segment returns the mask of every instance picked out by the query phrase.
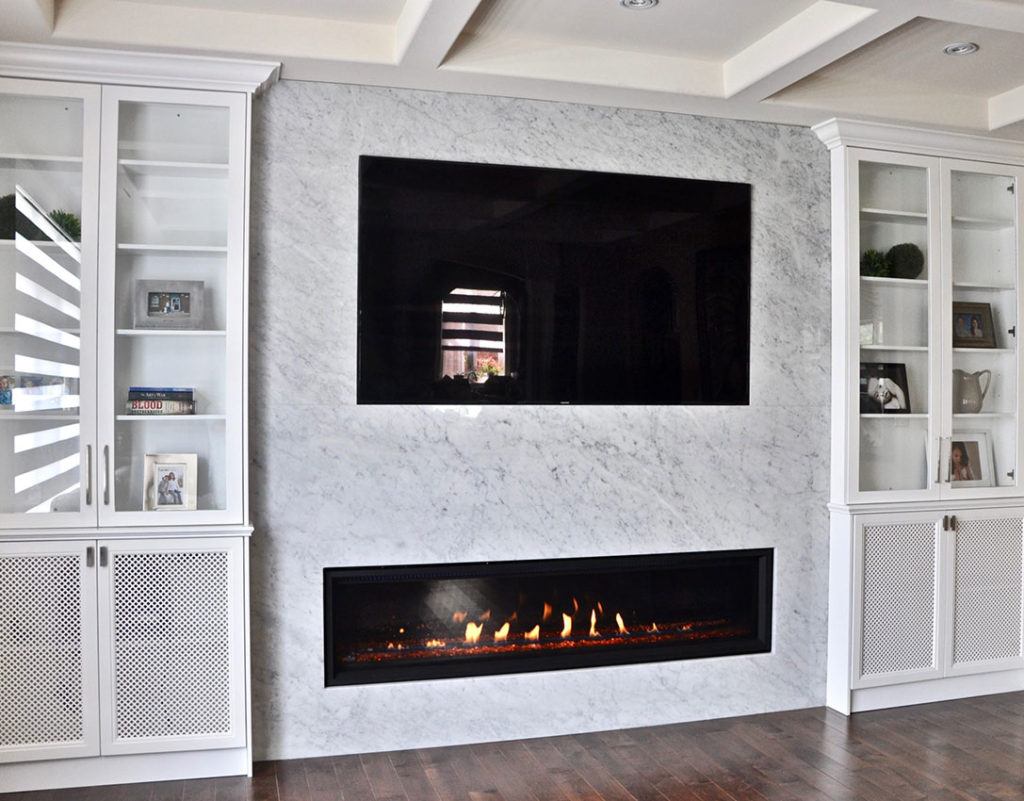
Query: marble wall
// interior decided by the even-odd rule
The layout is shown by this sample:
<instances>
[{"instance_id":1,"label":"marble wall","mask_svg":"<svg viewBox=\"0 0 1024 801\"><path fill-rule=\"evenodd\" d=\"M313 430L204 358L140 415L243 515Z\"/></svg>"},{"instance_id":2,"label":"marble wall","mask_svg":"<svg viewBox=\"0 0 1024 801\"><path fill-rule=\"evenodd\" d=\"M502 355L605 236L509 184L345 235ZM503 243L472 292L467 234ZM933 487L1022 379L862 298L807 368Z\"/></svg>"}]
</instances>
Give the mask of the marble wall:
<instances>
[{"instance_id":1,"label":"marble wall","mask_svg":"<svg viewBox=\"0 0 1024 801\"><path fill-rule=\"evenodd\" d=\"M251 292L251 396L252 600L254 736L258 758L282 758L502 739L670 722L823 704L825 683L829 360L829 233L827 153L810 131L794 127L546 102L284 81L256 102L253 156ZM368 154L567 167L739 181L753 184L752 371L749 407L593 407L441 408L356 406L357 155ZM774 649L771 654L622 667L324 689L322 651L322 569L326 566L582 556L763 546L776 548Z\"/></svg>"}]
</instances>

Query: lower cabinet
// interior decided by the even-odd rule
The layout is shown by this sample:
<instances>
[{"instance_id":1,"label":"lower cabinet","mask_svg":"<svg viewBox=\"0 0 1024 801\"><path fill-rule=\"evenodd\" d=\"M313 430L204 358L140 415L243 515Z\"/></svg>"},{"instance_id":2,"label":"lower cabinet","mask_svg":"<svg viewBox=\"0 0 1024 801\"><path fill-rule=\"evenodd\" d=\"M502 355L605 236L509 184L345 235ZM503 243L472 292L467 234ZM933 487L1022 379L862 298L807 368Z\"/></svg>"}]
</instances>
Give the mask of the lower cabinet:
<instances>
[{"instance_id":1,"label":"lower cabinet","mask_svg":"<svg viewBox=\"0 0 1024 801\"><path fill-rule=\"evenodd\" d=\"M1024 669L1024 509L978 509L942 512L833 516L831 579L839 589L830 599L829 704L845 713L859 706L850 696L870 689ZM939 685L921 685L910 703L929 699ZM952 697L981 688L962 683L945 685ZM886 705L883 695L863 692L862 696L872 698L869 709ZM1024 689L1024 670L1020 678Z\"/></svg>"},{"instance_id":2,"label":"lower cabinet","mask_svg":"<svg viewBox=\"0 0 1024 801\"><path fill-rule=\"evenodd\" d=\"M247 745L244 539L240 537L197 538L13 542L0 543L0 747L0 761L6 762L241 747Z\"/></svg>"}]
</instances>

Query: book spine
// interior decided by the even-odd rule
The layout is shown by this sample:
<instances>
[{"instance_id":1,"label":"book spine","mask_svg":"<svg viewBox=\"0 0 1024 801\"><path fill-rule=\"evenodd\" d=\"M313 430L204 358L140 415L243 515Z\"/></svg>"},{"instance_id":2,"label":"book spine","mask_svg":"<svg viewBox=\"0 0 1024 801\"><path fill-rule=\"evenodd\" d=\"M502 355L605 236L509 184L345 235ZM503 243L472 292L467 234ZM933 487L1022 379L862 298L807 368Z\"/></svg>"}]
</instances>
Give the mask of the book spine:
<instances>
[{"instance_id":1,"label":"book spine","mask_svg":"<svg viewBox=\"0 0 1024 801\"><path fill-rule=\"evenodd\" d=\"M190 415L195 413L195 406L194 401L130 399L126 404L126 413L132 415Z\"/></svg>"},{"instance_id":2,"label":"book spine","mask_svg":"<svg viewBox=\"0 0 1024 801\"><path fill-rule=\"evenodd\" d=\"M193 393L190 391L177 391L173 392L153 391L129 391L128 396L128 400L170 400L189 401L193 400Z\"/></svg>"}]
</instances>

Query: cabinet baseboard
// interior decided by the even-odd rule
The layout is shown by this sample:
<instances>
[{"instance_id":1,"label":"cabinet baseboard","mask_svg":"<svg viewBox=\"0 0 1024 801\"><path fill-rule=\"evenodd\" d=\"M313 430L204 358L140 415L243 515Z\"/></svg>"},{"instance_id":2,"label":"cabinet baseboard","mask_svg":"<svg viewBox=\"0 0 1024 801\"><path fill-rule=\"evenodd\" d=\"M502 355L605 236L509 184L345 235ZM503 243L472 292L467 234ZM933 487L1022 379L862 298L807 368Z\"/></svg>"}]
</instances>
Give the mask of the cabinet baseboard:
<instances>
[{"instance_id":1,"label":"cabinet baseboard","mask_svg":"<svg viewBox=\"0 0 1024 801\"><path fill-rule=\"evenodd\" d=\"M1024 690L1024 669L956 676L878 687L853 690L850 694L850 710L855 713L865 711L929 703ZM830 698L829 706L844 714L849 713Z\"/></svg>"},{"instance_id":2,"label":"cabinet baseboard","mask_svg":"<svg viewBox=\"0 0 1024 801\"><path fill-rule=\"evenodd\" d=\"M0 793L21 792L91 786L232 776L250 776L252 769L251 755L246 747L230 749L51 760L0 765Z\"/></svg>"}]
</instances>

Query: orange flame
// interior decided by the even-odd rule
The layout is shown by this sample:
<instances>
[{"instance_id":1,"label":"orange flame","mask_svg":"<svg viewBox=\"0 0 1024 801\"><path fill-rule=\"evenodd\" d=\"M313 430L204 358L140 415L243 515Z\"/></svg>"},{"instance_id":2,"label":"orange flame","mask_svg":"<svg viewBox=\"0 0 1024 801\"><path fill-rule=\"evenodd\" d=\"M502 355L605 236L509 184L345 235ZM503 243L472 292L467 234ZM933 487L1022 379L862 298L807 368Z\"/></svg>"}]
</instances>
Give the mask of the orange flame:
<instances>
[{"instance_id":1,"label":"orange flame","mask_svg":"<svg viewBox=\"0 0 1024 801\"><path fill-rule=\"evenodd\" d=\"M483 623L477 624L471 621L467 623L465 634L465 642L469 644L477 643L478 642L483 629Z\"/></svg>"},{"instance_id":2,"label":"orange flame","mask_svg":"<svg viewBox=\"0 0 1024 801\"><path fill-rule=\"evenodd\" d=\"M599 601L597 604L597 612L603 615L604 613L602 603Z\"/></svg>"},{"instance_id":3,"label":"orange flame","mask_svg":"<svg viewBox=\"0 0 1024 801\"><path fill-rule=\"evenodd\" d=\"M540 628L539 624L524 634L525 639L531 641L539 641L540 635Z\"/></svg>"},{"instance_id":4,"label":"orange flame","mask_svg":"<svg viewBox=\"0 0 1024 801\"><path fill-rule=\"evenodd\" d=\"M597 618L595 609L591 611L589 636L594 637L599 636L596 628L596 620Z\"/></svg>"},{"instance_id":5,"label":"orange flame","mask_svg":"<svg viewBox=\"0 0 1024 801\"><path fill-rule=\"evenodd\" d=\"M425 643L426 647L431 648L439 648L445 646L445 642L437 639L430 639Z\"/></svg>"},{"instance_id":6,"label":"orange flame","mask_svg":"<svg viewBox=\"0 0 1024 801\"><path fill-rule=\"evenodd\" d=\"M563 628L561 632L561 637L566 638L571 635L572 625L572 618L568 614L562 613L563 623Z\"/></svg>"},{"instance_id":7,"label":"orange flame","mask_svg":"<svg viewBox=\"0 0 1024 801\"><path fill-rule=\"evenodd\" d=\"M579 610L579 604L575 596L572 600L573 608L573 615L575 615Z\"/></svg>"},{"instance_id":8,"label":"orange flame","mask_svg":"<svg viewBox=\"0 0 1024 801\"><path fill-rule=\"evenodd\" d=\"M550 616L551 616L553 609L551 605L545 602L543 605L542 621L547 621Z\"/></svg>"},{"instance_id":9,"label":"orange flame","mask_svg":"<svg viewBox=\"0 0 1024 801\"><path fill-rule=\"evenodd\" d=\"M491 617L491 610L487 609L484 613L479 616L479 620L483 622L489 621Z\"/></svg>"},{"instance_id":10,"label":"orange flame","mask_svg":"<svg viewBox=\"0 0 1024 801\"><path fill-rule=\"evenodd\" d=\"M656 624L657 623L652 623L651 632L652 633L658 633L658 628Z\"/></svg>"},{"instance_id":11,"label":"orange flame","mask_svg":"<svg viewBox=\"0 0 1024 801\"><path fill-rule=\"evenodd\" d=\"M503 642L507 640L510 627L510 623L506 621L494 634L494 642Z\"/></svg>"},{"instance_id":12,"label":"orange flame","mask_svg":"<svg viewBox=\"0 0 1024 801\"><path fill-rule=\"evenodd\" d=\"M468 614L466 611L456 611L452 616L453 622L457 624L464 622Z\"/></svg>"},{"instance_id":13,"label":"orange flame","mask_svg":"<svg viewBox=\"0 0 1024 801\"><path fill-rule=\"evenodd\" d=\"M623 634L627 634L629 633L624 624L622 617L620 613L616 613L615 618L618 628L619 632Z\"/></svg>"}]
</instances>

